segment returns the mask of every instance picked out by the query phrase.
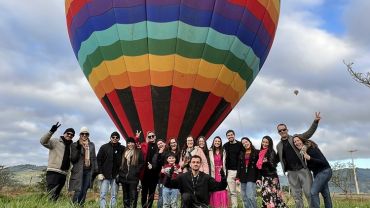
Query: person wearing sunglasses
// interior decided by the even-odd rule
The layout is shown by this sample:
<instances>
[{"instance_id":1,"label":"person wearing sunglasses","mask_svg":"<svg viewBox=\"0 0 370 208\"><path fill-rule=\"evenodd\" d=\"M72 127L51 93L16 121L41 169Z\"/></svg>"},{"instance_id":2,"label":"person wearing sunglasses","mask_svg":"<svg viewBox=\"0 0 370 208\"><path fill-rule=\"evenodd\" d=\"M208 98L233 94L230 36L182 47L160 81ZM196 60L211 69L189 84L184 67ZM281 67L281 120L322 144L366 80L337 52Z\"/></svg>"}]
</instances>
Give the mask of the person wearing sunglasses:
<instances>
[{"instance_id":1,"label":"person wearing sunglasses","mask_svg":"<svg viewBox=\"0 0 370 208\"><path fill-rule=\"evenodd\" d=\"M50 200L56 201L59 197L61 191L65 184L67 174L70 167L70 146L73 142L72 140L75 134L75 130L72 128L68 128L64 131L63 135L58 138L52 138L52 136L57 130L61 125L57 121L46 134L41 137L40 142L43 146L49 149L49 155L46 176L47 190L50 196Z\"/></svg>"},{"instance_id":2,"label":"person wearing sunglasses","mask_svg":"<svg viewBox=\"0 0 370 208\"><path fill-rule=\"evenodd\" d=\"M145 163L143 167L140 172L140 178L142 187L141 196L141 201L142 207L146 207L151 208L153 203L155 191L158 182L159 176L159 171L153 167L152 162L154 155L158 152L158 148L156 142L156 134L152 131L147 131L145 142L139 144ZM136 143L138 143L139 138L142 131L136 131Z\"/></svg>"},{"instance_id":3,"label":"person wearing sunglasses","mask_svg":"<svg viewBox=\"0 0 370 208\"><path fill-rule=\"evenodd\" d=\"M311 200L310 193L312 182L312 176L299 150L295 146L293 140L293 136L288 134L288 129L286 125L282 123L277 125L277 129L279 136L280 134L281 139L277 145L277 150L278 158L281 164L284 174L288 171L288 179L291 190L291 194L295 201L295 208L303 208L304 206L302 195L302 189L306 198L309 203L309 207L311 207ZM301 134L297 134L304 140L310 139L316 130L319 122L321 118L320 116L320 112L315 112L315 118L310 128L305 132Z\"/></svg>"},{"instance_id":4,"label":"person wearing sunglasses","mask_svg":"<svg viewBox=\"0 0 370 208\"><path fill-rule=\"evenodd\" d=\"M93 177L98 171L98 166L96 156L94 143L90 141L89 135L89 131L87 127L82 127L79 136L79 140L75 142L71 145L71 161L73 166L71 171L71 175L69 185L69 191L73 192L73 196L72 201L77 204L83 206L85 201L88 188L92 187L92 181Z\"/></svg>"},{"instance_id":5,"label":"person wearing sunglasses","mask_svg":"<svg viewBox=\"0 0 370 208\"><path fill-rule=\"evenodd\" d=\"M115 131L111 133L109 142L101 146L98 152L97 156L98 170L98 174L97 178L101 181L100 192L100 207L102 208L106 207L107 202L106 197L109 187L111 188L110 201L109 207L116 207L116 197L118 189L118 186L115 180L118 174L122 159L122 155L125 147L119 142L120 138L120 134Z\"/></svg>"}]
</instances>

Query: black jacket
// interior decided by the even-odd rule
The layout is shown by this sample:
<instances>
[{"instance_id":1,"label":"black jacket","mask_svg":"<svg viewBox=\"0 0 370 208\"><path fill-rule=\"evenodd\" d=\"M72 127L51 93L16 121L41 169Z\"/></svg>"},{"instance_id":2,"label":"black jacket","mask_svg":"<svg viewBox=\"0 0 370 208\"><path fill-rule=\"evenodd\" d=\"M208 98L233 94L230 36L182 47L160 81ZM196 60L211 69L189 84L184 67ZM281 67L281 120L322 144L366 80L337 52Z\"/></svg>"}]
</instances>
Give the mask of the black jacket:
<instances>
[{"instance_id":1,"label":"black jacket","mask_svg":"<svg viewBox=\"0 0 370 208\"><path fill-rule=\"evenodd\" d=\"M311 147L307 149L307 154L311 156L310 160L307 160L307 165L310 171L311 170L313 172L314 176L318 175L316 174L326 169L330 168L330 165L325 157L322 153L319 148L318 148Z\"/></svg>"},{"instance_id":2,"label":"black jacket","mask_svg":"<svg viewBox=\"0 0 370 208\"><path fill-rule=\"evenodd\" d=\"M98 171L99 174L103 174L105 179L111 179L115 178L118 173L119 168L121 164L122 156L122 154L124 150L124 146L119 143L118 143L116 147L114 149L111 142L110 142L101 146L97 155ZM116 159L114 162L114 157L116 157ZM115 162L115 166L113 165Z\"/></svg>"},{"instance_id":3,"label":"black jacket","mask_svg":"<svg viewBox=\"0 0 370 208\"><path fill-rule=\"evenodd\" d=\"M266 153L265 157L267 160L268 161L264 162L263 163L261 170L258 171L258 179L261 180L262 176L267 177L278 177L277 173L277 169L276 169L278 161L278 157L274 150Z\"/></svg>"},{"instance_id":4,"label":"black jacket","mask_svg":"<svg viewBox=\"0 0 370 208\"><path fill-rule=\"evenodd\" d=\"M254 182L256 182L258 175L258 170L256 166L256 165L258 158L259 150L255 150L251 152L248 167L246 172L245 157L245 152L241 152L239 156L239 164L238 166L236 178L240 180L241 183Z\"/></svg>"},{"instance_id":5,"label":"black jacket","mask_svg":"<svg viewBox=\"0 0 370 208\"><path fill-rule=\"evenodd\" d=\"M171 179L171 177L166 177L165 186L171 188L179 189L181 194L194 194L195 192L196 199L199 204L204 204L208 205L209 203L210 192L220 191L226 189L227 185L226 177L223 177L219 183L213 178L211 176L200 171L197 179L195 183L194 181L195 187L195 191L193 187L192 172L190 171L179 175L175 179Z\"/></svg>"},{"instance_id":6,"label":"black jacket","mask_svg":"<svg viewBox=\"0 0 370 208\"><path fill-rule=\"evenodd\" d=\"M140 150L136 150L136 152L138 155L138 162L136 165L131 162L129 166L128 166L125 158L124 157L125 152L124 154L123 152L122 159L122 164L120 168L119 173L117 180L117 183L137 183L139 179L139 175L140 171L144 164L144 161L143 156Z\"/></svg>"},{"instance_id":7,"label":"black jacket","mask_svg":"<svg viewBox=\"0 0 370 208\"><path fill-rule=\"evenodd\" d=\"M163 165L166 164L167 152L165 151L161 153L157 152L154 156L152 161L152 165L153 173L155 173L155 177L160 178L160 172L162 168ZM160 183L163 183L163 181L160 181ZM154 176L153 179L154 180L155 180Z\"/></svg>"}]
</instances>

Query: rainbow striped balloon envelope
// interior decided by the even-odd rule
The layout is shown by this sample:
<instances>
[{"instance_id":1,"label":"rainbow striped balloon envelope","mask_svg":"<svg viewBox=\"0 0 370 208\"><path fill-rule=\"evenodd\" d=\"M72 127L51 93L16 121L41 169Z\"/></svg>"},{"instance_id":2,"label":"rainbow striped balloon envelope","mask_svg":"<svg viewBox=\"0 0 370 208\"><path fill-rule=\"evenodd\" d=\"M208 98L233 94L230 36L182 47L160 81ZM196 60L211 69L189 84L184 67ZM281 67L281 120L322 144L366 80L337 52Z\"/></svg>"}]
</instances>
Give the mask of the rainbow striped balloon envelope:
<instances>
[{"instance_id":1,"label":"rainbow striped balloon envelope","mask_svg":"<svg viewBox=\"0 0 370 208\"><path fill-rule=\"evenodd\" d=\"M80 0L66 0L65 4L68 31L72 47L80 65L94 92L113 121L124 137L133 136L137 130L144 132L154 130L159 138L177 137L181 145L189 134L196 136L210 136L236 105L256 77L266 59L272 45L278 21L280 8L280 0Z\"/></svg>"}]
</instances>

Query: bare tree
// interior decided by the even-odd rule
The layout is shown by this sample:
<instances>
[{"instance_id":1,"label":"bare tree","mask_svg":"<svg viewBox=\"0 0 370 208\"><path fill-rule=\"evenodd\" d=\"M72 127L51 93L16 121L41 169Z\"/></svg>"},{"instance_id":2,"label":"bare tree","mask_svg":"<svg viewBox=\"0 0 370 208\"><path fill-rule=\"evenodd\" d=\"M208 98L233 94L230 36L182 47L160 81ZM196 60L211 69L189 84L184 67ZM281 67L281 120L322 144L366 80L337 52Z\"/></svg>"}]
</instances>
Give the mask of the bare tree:
<instances>
[{"instance_id":1,"label":"bare tree","mask_svg":"<svg viewBox=\"0 0 370 208\"><path fill-rule=\"evenodd\" d=\"M353 185L353 173L350 168L352 167L352 164L350 163L337 162L332 165L333 174L332 177L330 181L334 186L338 188L342 191L347 195L351 193Z\"/></svg>"},{"instance_id":2,"label":"bare tree","mask_svg":"<svg viewBox=\"0 0 370 208\"><path fill-rule=\"evenodd\" d=\"M351 62L352 63L346 63L343 59L343 62L346 66L348 71L355 81L356 81L370 88L370 72L364 73L357 72L353 71L352 66L355 63Z\"/></svg>"},{"instance_id":3,"label":"bare tree","mask_svg":"<svg viewBox=\"0 0 370 208\"><path fill-rule=\"evenodd\" d=\"M12 175L5 166L1 165L0 166L0 190L4 187L9 186L15 183L14 182Z\"/></svg>"}]
</instances>

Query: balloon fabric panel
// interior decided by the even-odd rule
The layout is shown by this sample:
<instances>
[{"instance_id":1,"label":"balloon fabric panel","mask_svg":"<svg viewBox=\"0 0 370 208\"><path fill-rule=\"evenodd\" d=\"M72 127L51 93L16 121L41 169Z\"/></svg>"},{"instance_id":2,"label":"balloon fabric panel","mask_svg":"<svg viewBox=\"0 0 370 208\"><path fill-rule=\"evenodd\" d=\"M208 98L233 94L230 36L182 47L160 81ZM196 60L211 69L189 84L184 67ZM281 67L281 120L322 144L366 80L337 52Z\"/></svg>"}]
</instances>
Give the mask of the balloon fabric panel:
<instances>
[{"instance_id":1,"label":"balloon fabric panel","mask_svg":"<svg viewBox=\"0 0 370 208\"><path fill-rule=\"evenodd\" d=\"M271 48L278 21L280 6L279 0L161 0L65 0L67 27L72 47L82 69L92 88L110 117L124 137L133 136L136 130L148 131L155 130L158 138L178 137L180 145L184 143L185 137L191 134L196 137L200 135L210 136L231 111L247 90L260 70Z\"/></svg>"}]
</instances>

